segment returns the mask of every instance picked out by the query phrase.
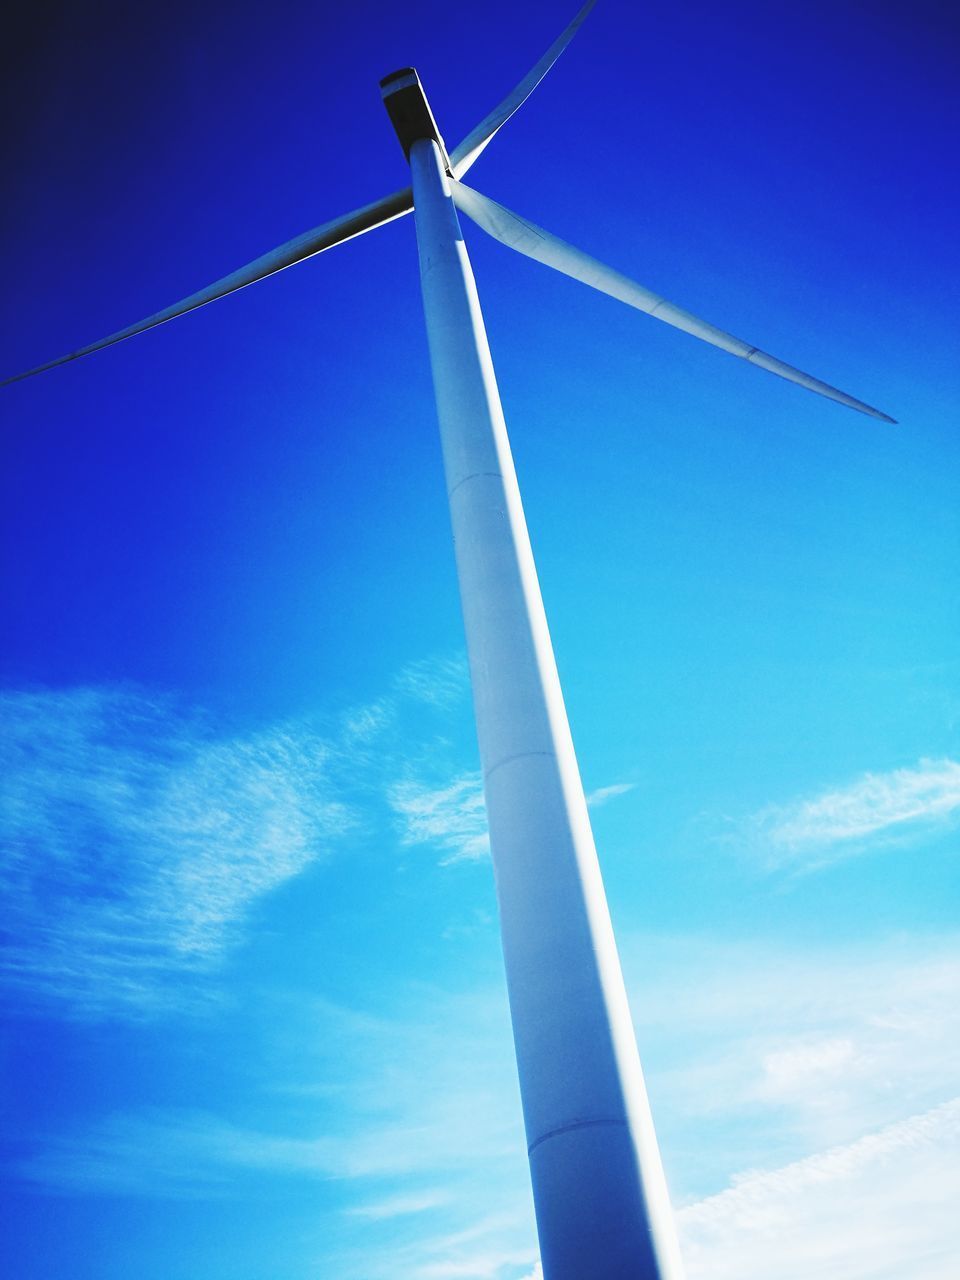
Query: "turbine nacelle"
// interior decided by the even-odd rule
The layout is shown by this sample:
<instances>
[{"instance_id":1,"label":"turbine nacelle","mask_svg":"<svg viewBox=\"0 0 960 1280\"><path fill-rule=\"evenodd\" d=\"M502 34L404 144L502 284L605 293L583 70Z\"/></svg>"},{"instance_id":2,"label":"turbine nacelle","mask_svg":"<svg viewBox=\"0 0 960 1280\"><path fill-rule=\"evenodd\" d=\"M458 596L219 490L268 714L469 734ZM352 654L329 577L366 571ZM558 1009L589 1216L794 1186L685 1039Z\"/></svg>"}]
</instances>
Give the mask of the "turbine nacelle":
<instances>
[{"instance_id":1,"label":"turbine nacelle","mask_svg":"<svg viewBox=\"0 0 960 1280\"><path fill-rule=\"evenodd\" d=\"M380 81L380 89L385 107L408 160L413 142L424 139L432 139L439 148L447 174L453 176L452 164L415 67L406 67L391 73Z\"/></svg>"}]
</instances>

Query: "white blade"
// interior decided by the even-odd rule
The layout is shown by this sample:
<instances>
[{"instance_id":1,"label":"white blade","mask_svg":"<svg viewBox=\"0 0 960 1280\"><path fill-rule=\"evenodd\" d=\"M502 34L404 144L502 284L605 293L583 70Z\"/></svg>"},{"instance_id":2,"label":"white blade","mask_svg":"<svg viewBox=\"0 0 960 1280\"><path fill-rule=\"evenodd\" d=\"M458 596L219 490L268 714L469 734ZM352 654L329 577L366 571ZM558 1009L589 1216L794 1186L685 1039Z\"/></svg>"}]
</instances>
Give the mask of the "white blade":
<instances>
[{"instance_id":1,"label":"white blade","mask_svg":"<svg viewBox=\"0 0 960 1280\"><path fill-rule=\"evenodd\" d=\"M530 95L572 39L597 0L587 0L571 22L527 75L505 99L486 117L481 121L450 155L451 166L454 175L459 178L470 168L502 125L509 119Z\"/></svg>"},{"instance_id":2,"label":"white blade","mask_svg":"<svg viewBox=\"0 0 960 1280\"><path fill-rule=\"evenodd\" d=\"M736 356L839 403L889 423L896 422L893 418L855 398L767 354L667 301L618 272L515 214L471 188L455 181L451 185L454 200L458 207L491 236L522 253Z\"/></svg>"},{"instance_id":3,"label":"white blade","mask_svg":"<svg viewBox=\"0 0 960 1280\"><path fill-rule=\"evenodd\" d=\"M289 241L202 290L143 320L82 348L0 382L1 386L26 378L115 344L212 302L312 256L405 214L412 209L412 194L409 186L369 205L313 229Z\"/></svg>"}]
</instances>

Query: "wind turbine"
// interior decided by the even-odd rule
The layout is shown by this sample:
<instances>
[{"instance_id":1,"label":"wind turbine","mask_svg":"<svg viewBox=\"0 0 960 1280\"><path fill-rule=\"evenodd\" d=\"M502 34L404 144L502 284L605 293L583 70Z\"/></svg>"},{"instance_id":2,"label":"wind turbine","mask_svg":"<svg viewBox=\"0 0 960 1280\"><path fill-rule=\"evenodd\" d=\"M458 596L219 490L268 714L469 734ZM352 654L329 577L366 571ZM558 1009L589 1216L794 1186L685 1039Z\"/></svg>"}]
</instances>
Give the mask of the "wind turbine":
<instances>
[{"instance_id":1,"label":"wind turbine","mask_svg":"<svg viewBox=\"0 0 960 1280\"><path fill-rule=\"evenodd\" d=\"M680 1256L597 857L555 664L478 298L458 219L458 210L505 244L693 335L817 393L887 422L894 419L688 313L475 191L460 181L504 123L520 107L568 44L596 1L589 0L526 77L458 146L448 153L415 70L405 67L380 82L384 102L411 168L411 185L299 236L194 295L95 343L18 376L27 377L132 337L412 211L415 215L423 296L469 658L538 1231L545 1280L681 1280Z\"/></svg>"}]
</instances>

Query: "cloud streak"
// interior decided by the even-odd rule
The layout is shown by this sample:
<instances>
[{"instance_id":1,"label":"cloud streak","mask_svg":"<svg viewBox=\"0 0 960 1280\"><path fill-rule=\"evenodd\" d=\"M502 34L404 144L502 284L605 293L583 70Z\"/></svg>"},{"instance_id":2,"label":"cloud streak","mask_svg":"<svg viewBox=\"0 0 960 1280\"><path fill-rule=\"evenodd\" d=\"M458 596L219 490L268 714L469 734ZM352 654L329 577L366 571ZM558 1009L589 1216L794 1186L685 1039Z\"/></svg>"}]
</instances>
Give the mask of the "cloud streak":
<instances>
[{"instance_id":1,"label":"cloud streak","mask_svg":"<svg viewBox=\"0 0 960 1280\"><path fill-rule=\"evenodd\" d=\"M399 782L389 790L388 799L400 822L402 842L406 845L434 845L442 852L442 864L483 859L489 855L489 841L481 775L475 771L457 776L445 786L433 787L411 780Z\"/></svg>"},{"instance_id":2,"label":"cloud streak","mask_svg":"<svg viewBox=\"0 0 960 1280\"><path fill-rule=\"evenodd\" d=\"M772 1280L804 1280L811 1275L829 1274L835 1280L894 1280L908 1274L912 1280L951 1280L960 1250L960 1231L954 1209L960 1195L960 1097L938 1107L778 1169L741 1175L727 1190L683 1208L677 1216L690 1280L738 1280L744 1276L764 1276Z\"/></svg>"},{"instance_id":3,"label":"cloud streak","mask_svg":"<svg viewBox=\"0 0 960 1280\"><path fill-rule=\"evenodd\" d=\"M620 783L598 788L586 795L586 803L592 808L600 807L617 798L635 789L636 783Z\"/></svg>"},{"instance_id":4,"label":"cloud streak","mask_svg":"<svg viewBox=\"0 0 960 1280\"><path fill-rule=\"evenodd\" d=\"M420 1214L444 1205L449 1202L449 1194L436 1189L422 1192L397 1195L383 1200L351 1206L345 1212L351 1216L377 1221L415 1214Z\"/></svg>"},{"instance_id":5,"label":"cloud streak","mask_svg":"<svg viewBox=\"0 0 960 1280\"><path fill-rule=\"evenodd\" d=\"M960 815L960 763L950 759L922 760L915 766L882 773L866 773L847 786L783 806L771 805L755 815L748 825L750 842L773 866L794 865L819 866L861 851L868 842L885 842L916 836L955 821Z\"/></svg>"}]
</instances>

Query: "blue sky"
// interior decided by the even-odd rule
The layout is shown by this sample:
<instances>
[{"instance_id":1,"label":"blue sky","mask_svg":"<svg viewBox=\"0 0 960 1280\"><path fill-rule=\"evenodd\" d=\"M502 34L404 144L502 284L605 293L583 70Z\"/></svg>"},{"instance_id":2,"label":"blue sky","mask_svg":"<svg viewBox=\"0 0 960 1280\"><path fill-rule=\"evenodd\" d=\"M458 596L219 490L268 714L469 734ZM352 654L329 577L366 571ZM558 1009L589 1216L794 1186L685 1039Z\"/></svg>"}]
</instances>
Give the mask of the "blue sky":
<instances>
[{"instance_id":1,"label":"blue sky","mask_svg":"<svg viewBox=\"0 0 960 1280\"><path fill-rule=\"evenodd\" d=\"M470 184L680 304L899 418L890 428L799 391L464 230L476 271L690 1279L952 1280L957 1252L960 958L958 943L957 350L955 34L941 5L636 5L602 0L556 68L471 171ZM3 547L3 1096L4 1253L16 1278L196 1280L530 1280L537 1258L410 218L120 347L4 390ZM140 318L310 227L406 183L404 159L379 101L378 78L415 63L449 145L457 142L542 53L575 6L489 2L479 11L430 4L85 6L29 18L5 56L3 373L13 373Z\"/></svg>"}]
</instances>

